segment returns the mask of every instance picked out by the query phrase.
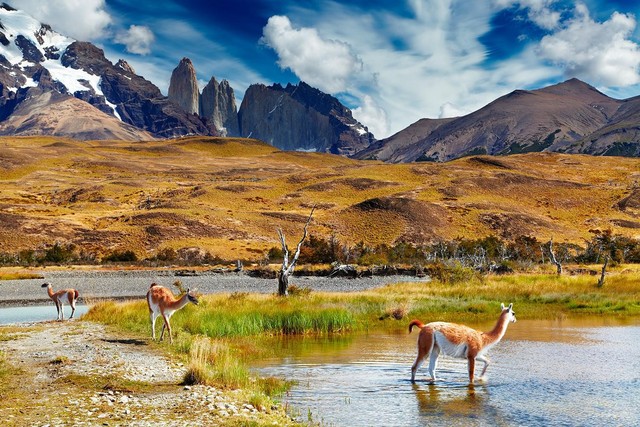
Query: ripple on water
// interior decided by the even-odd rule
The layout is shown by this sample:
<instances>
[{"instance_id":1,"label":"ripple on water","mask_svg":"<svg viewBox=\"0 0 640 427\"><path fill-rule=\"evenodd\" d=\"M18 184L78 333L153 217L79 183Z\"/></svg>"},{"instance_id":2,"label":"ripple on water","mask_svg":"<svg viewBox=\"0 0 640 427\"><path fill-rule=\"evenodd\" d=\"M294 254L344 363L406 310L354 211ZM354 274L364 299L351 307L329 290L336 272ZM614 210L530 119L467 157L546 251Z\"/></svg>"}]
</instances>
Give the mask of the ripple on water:
<instances>
[{"instance_id":1,"label":"ripple on water","mask_svg":"<svg viewBox=\"0 0 640 427\"><path fill-rule=\"evenodd\" d=\"M420 368L415 385L410 383L410 367L415 358L415 336L378 334L354 338L334 351L324 342L314 348L306 338L303 351L297 353L291 342L287 345L289 353L284 364L277 358L266 362L261 372L298 380L297 384L285 398L299 412L301 420L307 420L308 414L316 421L335 426L421 426L425 425L462 426L506 425L554 426L596 425L603 426L640 425L636 409L640 406L640 367L636 347L640 339L640 326L575 328L570 325L549 325L545 336L546 324L523 320L516 324L521 330L512 340L508 331L506 339L491 350L492 363L488 370L488 382L468 387L466 361L441 357L437 372L438 380L434 385L427 381L426 363ZM534 339L526 339L526 329L534 330Z\"/></svg>"}]
</instances>

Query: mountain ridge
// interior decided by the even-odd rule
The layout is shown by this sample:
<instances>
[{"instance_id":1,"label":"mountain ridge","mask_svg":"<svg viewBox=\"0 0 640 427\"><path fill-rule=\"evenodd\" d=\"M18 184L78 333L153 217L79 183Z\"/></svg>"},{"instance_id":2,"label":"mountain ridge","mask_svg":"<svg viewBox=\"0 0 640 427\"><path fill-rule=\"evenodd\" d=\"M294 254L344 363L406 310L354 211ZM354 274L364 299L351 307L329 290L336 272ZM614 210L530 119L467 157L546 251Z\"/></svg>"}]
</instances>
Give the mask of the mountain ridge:
<instances>
[{"instance_id":1,"label":"mountain ridge","mask_svg":"<svg viewBox=\"0 0 640 427\"><path fill-rule=\"evenodd\" d=\"M609 97L590 85L574 78L563 82L534 90L516 90L496 99L480 109L466 115L436 122L437 126L424 127L424 121L419 121L390 137L379 141L355 156L360 159L374 159L393 162L434 161L447 161L466 156L479 154L500 155L537 151L576 153L600 155L613 155L621 153L614 148L621 143L621 134L627 139L626 155L640 155L639 133L634 131L630 141L629 132L640 125L640 98L636 97L625 100L617 100ZM601 139L599 144L594 139Z\"/></svg>"}]
</instances>

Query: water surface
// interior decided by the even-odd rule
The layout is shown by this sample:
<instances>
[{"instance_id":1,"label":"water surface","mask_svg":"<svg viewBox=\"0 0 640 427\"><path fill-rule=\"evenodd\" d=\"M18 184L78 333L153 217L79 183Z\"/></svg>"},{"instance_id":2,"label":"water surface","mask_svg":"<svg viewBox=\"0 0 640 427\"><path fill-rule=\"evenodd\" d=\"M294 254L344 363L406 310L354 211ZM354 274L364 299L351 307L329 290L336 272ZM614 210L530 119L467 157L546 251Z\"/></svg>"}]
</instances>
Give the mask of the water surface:
<instances>
[{"instance_id":1,"label":"water surface","mask_svg":"<svg viewBox=\"0 0 640 427\"><path fill-rule=\"evenodd\" d=\"M578 321L520 321L510 326L504 340L491 350L492 365L488 369L486 382L469 388L465 361L441 356L437 372L439 380L434 384L428 384L425 364L418 372L416 384L410 383L410 367L415 358L417 333L378 333L349 338L314 339L304 338L279 340L280 356L260 362L260 373L281 376L298 382L285 398L299 419L305 421L311 419L324 425L345 426L422 426L427 425L458 426L623 426L640 425L640 360L638 353L640 338L640 320L622 322L599 318L591 318Z\"/></svg>"},{"instance_id":2,"label":"water surface","mask_svg":"<svg viewBox=\"0 0 640 427\"><path fill-rule=\"evenodd\" d=\"M51 305L17 307L0 308L0 325L24 322L33 322L51 320L57 320L57 311L55 305ZM89 306L85 305L77 304L74 318L79 317L88 311ZM68 306L64 306L64 319L66 320L71 314L71 308Z\"/></svg>"}]
</instances>

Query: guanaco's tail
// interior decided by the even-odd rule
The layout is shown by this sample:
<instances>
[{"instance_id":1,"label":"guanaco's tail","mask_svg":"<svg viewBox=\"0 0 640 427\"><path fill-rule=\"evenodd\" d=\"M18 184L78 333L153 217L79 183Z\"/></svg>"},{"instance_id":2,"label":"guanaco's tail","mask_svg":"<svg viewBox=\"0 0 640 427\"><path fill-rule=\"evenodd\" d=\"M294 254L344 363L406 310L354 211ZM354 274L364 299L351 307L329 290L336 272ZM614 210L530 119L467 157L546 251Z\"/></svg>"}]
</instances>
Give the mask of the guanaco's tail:
<instances>
[{"instance_id":1,"label":"guanaco's tail","mask_svg":"<svg viewBox=\"0 0 640 427\"><path fill-rule=\"evenodd\" d=\"M79 294L78 290L74 290L74 300L77 300L79 298Z\"/></svg>"},{"instance_id":2,"label":"guanaco's tail","mask_svg":"<svg viewBox=\"0 0 640 427\"><path fill-rule=\"evenodd\" d=\"M424 327L424 324L420 321L416 319L415 319L411 321L409 325L409 333L411 333L414 326L416 326L421 329L422 328Z\"/></svg>"}]
</instances>

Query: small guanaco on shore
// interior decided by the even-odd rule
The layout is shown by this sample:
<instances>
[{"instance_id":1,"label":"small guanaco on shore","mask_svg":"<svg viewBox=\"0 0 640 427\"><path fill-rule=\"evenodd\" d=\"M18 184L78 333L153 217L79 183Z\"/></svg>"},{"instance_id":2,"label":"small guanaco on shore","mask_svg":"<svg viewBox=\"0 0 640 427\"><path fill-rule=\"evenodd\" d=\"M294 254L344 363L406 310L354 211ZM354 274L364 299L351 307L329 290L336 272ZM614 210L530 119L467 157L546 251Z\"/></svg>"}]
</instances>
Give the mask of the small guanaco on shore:
<instances>
[{"instance_id":1,"label":"small guanaco on shore","mask_svg":"<svg viewBox=\"0 0 640 427\"><path fill-rule=\"evenodd\" d=\"M178 310L182 308L190 302L196 305L198 304L198 298L188 289L186 293L180 298L175 298L171 291L166 288L155 283L152 283L146 295L150 316L152 332L152 339L156 340L155 331L155 324L157 317L161 315L164 321L160 338L161 342L163 339L165 328L168 329L170 343L172 343L172 336L170 322L170 317Z\"/></svg>"},{"instance_id":2,"label":"small guanaco on shore","mask_svg":"<svg viewBox=\"0 0 640 427\"><path fill-rule=\"evenodd\" d=\"M73 318L76 309L75 305L77 300L79 296L79 292L75 289L65 289L54 292L53 288L51 283L46 282L40 286L47 289L47 292L49 296L54 302L56 306L58 314L57 320L62 321L64 316L63 305L66 304L70 305L72 309L71 315L69 319Z\"/></svg>"}]
</instances>

